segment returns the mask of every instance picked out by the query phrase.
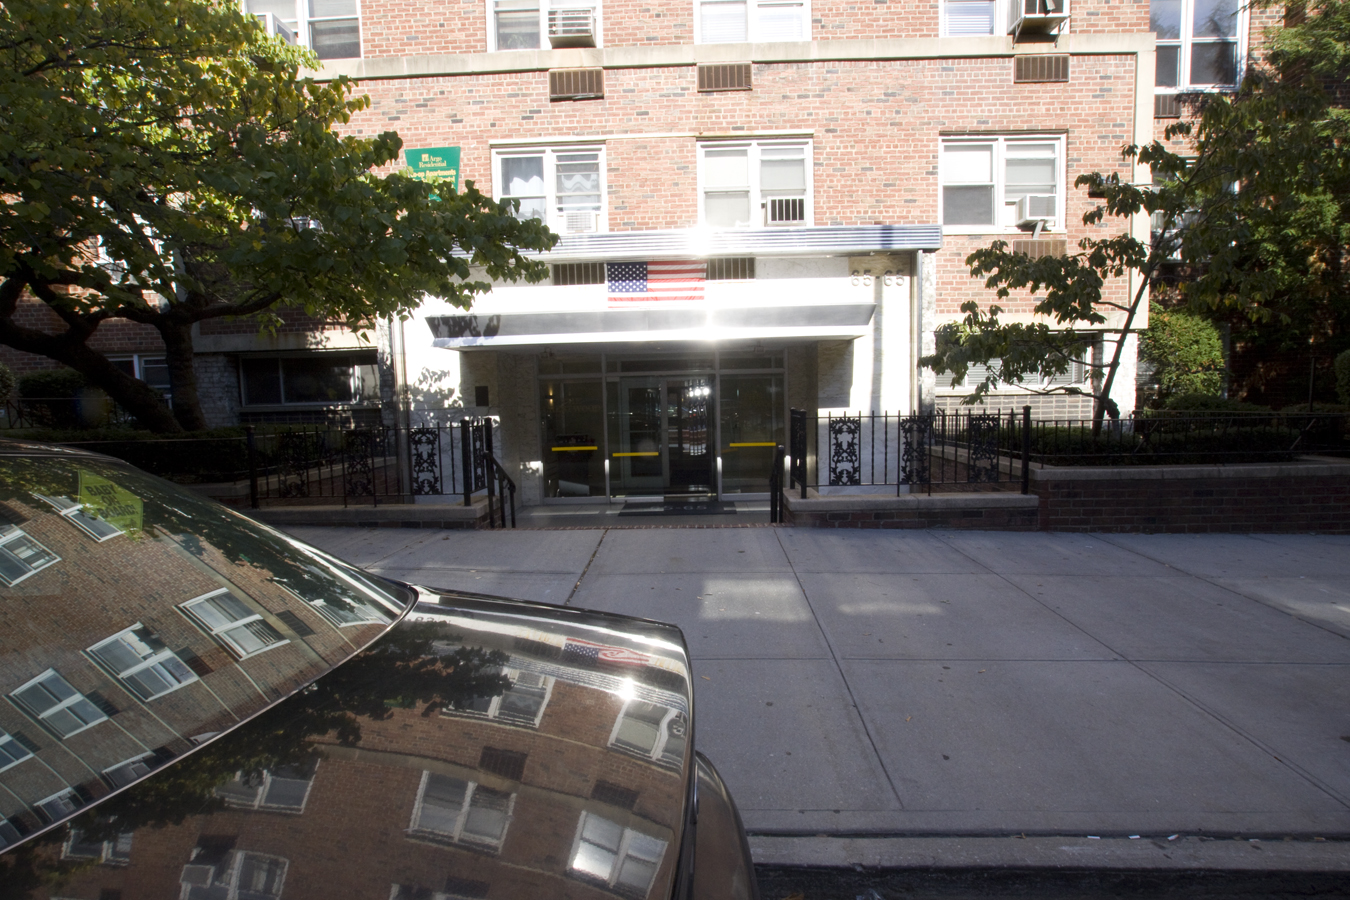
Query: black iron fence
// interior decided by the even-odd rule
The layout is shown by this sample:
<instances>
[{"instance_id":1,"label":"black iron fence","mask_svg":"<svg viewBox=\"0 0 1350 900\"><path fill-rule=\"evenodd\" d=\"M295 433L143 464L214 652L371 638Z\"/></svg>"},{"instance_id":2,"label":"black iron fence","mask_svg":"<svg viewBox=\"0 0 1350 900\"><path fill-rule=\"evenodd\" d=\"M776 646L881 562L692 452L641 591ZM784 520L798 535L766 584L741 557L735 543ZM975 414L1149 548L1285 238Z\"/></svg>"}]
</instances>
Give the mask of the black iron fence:
<instances>
[{"instance_id":1,"label":"black iron fence","mask_svg":"<svg viewBox=\"0 0 1350 900\"><path fill-rule=\"evenodd\" d=\"M417 496L451 496L470 506L475 496L487 494L490 519L506 526L508 507L513 528L517 487L493 451L494 421L490 419L464 419L457 423L399 428L388 426L342 428L323 425L261 428L248 426L240 436L74 441L66 444L119 458L147 471L178 482L199 485L202 491L227 501L246 502L250 507L317 504L372 505L415 502Z\"/></svg>"},{"instance_id":2,"label":"black iron fence","mask_svg":"<svg viewBox=\"0 0 1350 900\"><path fill-rule=\"evenodd\" d=\"M1016 413L940 412L910 416L893 414L815 415L792 409L789 432L789 486L806 496L808 489L877 493L882 491L1029 490L1029 471L1034 466L1217 464L1289 461L1308 454L1350 455L1350 414L1310 412L1254 413L1214 413L1139 411L1128 417L1096 423L1090 419L1056 419L1032 421L1029 406Z\"/></svg>"},{"instance_id":3,"label":"black iron fence","mask_svg":"<svg viewBox=\"0 0 1350 900\"><path fill-rule=\"evenodd\" d=\"M135 419L106 395L98 391L89 391L84 396L71 397L6 399L0 406L0 430L28 428L76 429L131 426Z\"/></svg>"}]
</instances>

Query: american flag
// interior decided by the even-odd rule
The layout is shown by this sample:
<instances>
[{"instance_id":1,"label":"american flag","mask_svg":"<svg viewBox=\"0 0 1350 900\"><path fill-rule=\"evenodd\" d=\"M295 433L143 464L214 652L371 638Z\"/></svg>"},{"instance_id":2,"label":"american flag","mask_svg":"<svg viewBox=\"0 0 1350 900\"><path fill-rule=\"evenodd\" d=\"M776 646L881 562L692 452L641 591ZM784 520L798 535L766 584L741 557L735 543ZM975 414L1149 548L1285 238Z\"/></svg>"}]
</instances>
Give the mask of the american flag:
<instances>
[{"instance_id":1,"label":"american flag","mask_svg":"<svg viewBox=\"0 0 1350 900\"><path fill-rule=\"evenodd\" d=\"M697 301L703 299L706 274L706 261L663 261L659 262L626 262L606 264L609 300L613 304L630 304L636 302L663 301Z\"/></svg>"},{"instance_id":2,"label":"american flag","mask_svg":"<svg viewBox=\"0 0 1350 900\"><path fill-rule=\"evenodd\" d=\"M649 656L626 648L612 646L571 638L567 638L563 653L599 661L635 665L649 665L651 661Z\"/></svg>"}]
</instances>

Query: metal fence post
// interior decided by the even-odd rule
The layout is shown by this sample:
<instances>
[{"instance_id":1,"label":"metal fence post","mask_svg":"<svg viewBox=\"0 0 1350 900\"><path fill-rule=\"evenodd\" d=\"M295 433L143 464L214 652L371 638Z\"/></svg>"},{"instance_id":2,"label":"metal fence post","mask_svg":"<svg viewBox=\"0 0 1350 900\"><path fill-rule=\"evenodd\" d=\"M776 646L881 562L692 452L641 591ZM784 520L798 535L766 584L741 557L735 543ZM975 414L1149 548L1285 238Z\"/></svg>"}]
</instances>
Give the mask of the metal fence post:
<instances>
[{"instance_id":1,"label":"metal fence post","mask_svg":"<svg viewBox=\"0 0 1350 900\"><path fill-rule=\"evenodd\" d=\"M461 478L464 506L471 506L471 496L473 492L473 471L471 425L467 418L460 421L461 441L461 461L462 465Z\"/></svg>"},{"instance_id":2,"label":"metal fence post","mask_svg":"<svg viewBox=\"0 0 1350 900\"><path fill-rule=\"evenodd\" d=\"M1029 460L1031 444L1031 405L1024 405L1022 414L1021 454L1022 458L1021 481L1021 493L1025 495L1029 493Z\"/></svg>"},{"instance_id":3,"label":"metal fence post","mask_svg":"<svg viewBox=\"0 0 1350 900\"><path fill-rule=\"evenodd\" d=\"M250 502L250 509L259 509L259 500L256 457L255 428L252 424L245 427L247 456L250 486L249 492Z\"/></svg>"}]
</instances>

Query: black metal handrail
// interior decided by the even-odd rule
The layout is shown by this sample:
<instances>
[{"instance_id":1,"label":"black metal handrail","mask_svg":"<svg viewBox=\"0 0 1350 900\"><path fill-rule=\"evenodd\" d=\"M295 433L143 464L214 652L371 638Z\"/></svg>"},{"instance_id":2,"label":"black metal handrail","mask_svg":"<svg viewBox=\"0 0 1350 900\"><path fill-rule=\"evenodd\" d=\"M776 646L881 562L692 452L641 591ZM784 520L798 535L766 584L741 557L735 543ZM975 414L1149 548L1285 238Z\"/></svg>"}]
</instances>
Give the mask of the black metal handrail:
<instances>
[{"instance_id":1,"label":"black metal handrail","mask_svg":"<svg viewBox=\"0 0 1350 900\"><path fill-rule=\"evenodd\" d=\"M488 503L488 526L494 528L498 527L492 508L495 497L500 497L496 505L502 516L502 527L506 528L506 505L503 501L510 497L511 511L511 527L516 528L516 483L507 472L505 467L498 458L489 453L484 460L491 468L487 481Z\"/></svg>"}]
</instances>

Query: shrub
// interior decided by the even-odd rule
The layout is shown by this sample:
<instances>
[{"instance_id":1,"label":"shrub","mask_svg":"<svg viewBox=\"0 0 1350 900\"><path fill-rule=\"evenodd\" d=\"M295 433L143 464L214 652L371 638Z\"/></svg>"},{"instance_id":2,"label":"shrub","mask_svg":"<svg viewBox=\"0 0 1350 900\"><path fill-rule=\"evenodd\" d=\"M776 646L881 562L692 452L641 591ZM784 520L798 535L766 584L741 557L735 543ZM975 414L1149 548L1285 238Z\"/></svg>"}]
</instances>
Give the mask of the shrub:
<instances>
[{"instance_id":1,"label":"shrub","mask_svg":"<svg viewBox=\"0 0 1350 900\"><path fill-rule=\"evenodd\" d=\"M74 429L92 426L106 421L112 410L111 403L105 394L90 386L82 374L72 369L62 368L33 373L20 378L18 384L20 397L24 402L24 416L34 424L47 427Z\"/></svg>"},{"instance_id":2,"label":"shrub","mask_svg":"<svg viewBox=\"0 0 1350 900\"><path fill-rule=\"evenodd\" d=\"M1159 399L1165 402L1175 395L1201 394L1214 396L1221 389L1224 366L1222 340L1218 329L1208 320L1181 310L1167 310L1155 302L1150 304L1150 328L1140 333L1139 353L1141 358L1150 364L1158 383Z\"/></svg>"},{"instance_id":3,"label":"shrub","mask_svg":"<svg viewBox=\"0 0 1350 900\"><path fill-rule=\"evenodd\" d=\"M9 399L13 394L16 387L16 380L15 376L10 368L2 363L0 363L0 401Z\"/></svg>"},{"instance_id":4,"label":"shrub","mask_svg":"<svg viewBox=\"0 0 1350 900\"><path fill-rule=\"evenodd\" d=\"M1221 397L1215 394L1196 392L1178 393L1169 398L1164 405L1164 409L1170 411L1208 413L1270 413L1269 408L1243 402L1234 399Z\"/></svg>"},{"instance_id":5,"label":"shrub","mask_svg":"<svg viewBox=\"0 0 1350 900\"><path fill-rule=\"evenodd\" d=\"M1338 400L1343 404L1350 406L1350 348L1337 355L1334 361L1335 387Z\"/></svg>"}]
</instances>

